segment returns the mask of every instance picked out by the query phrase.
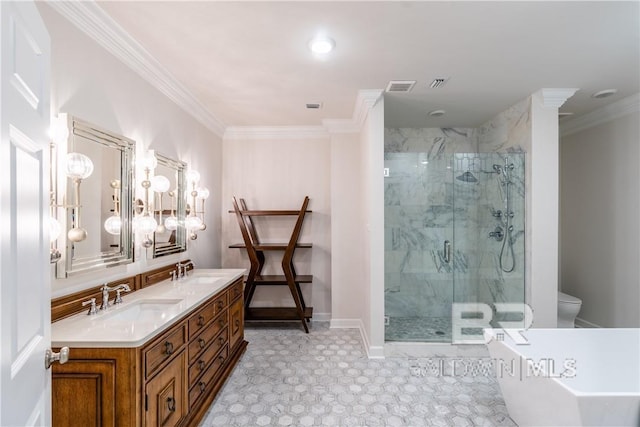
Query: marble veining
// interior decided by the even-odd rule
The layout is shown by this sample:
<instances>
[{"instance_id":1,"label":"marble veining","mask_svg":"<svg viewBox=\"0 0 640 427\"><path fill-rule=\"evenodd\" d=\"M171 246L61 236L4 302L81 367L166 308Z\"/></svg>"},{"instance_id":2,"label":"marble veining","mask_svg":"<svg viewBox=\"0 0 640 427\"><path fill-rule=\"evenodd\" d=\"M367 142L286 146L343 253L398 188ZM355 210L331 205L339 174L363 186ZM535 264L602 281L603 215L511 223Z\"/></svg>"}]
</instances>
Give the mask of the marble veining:
<instances>
[{"instance_id":1,"label":"marble veining","mask_svg":"<svg viewBox=\"0 0 640 427\"><path fill-rule=\"evenodd\" d=\"M514 106L478 129L385 129L385 167L389 168L389 177L385 177L385 315L398 319L450 317L450 302L522 302L524 297L525 209L525 161L526 133L521 130L530 123L528 104L524 102ZM443 249L445 240L451 242L451 261L446 263ZM504 235L501 241L490 237L499 227ZM513 169L508 169L508 176L501 171L513 164ZM515 268L509 273L511 261L515 259ZM506 203L507 187L509 192L509 207ZM511 211L513 215L507 225L507 216ZM513 226L513 232L507 233L507 226ZM429 287L438 291L429 293Z\"/></svg>"}]
</instances>

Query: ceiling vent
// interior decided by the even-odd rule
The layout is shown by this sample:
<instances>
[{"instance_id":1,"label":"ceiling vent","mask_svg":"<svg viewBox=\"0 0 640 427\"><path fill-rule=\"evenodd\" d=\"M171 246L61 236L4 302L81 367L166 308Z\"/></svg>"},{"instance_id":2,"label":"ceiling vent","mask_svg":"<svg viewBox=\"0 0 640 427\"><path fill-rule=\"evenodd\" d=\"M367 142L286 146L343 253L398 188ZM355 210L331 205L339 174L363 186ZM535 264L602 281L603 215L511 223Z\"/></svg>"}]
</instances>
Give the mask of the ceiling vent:
<instances>
[{"instance_id":1,"label":"ceiling vent","mask_svg":"<svg viewBox=\"0 0 640 427\"><path fill-rule=\"evenodd\" d=\"M322 103L317 102L315 103L307 103L306 106L307 109L321 109L322 105Z\"/></svg>"},{"instance_id":2,"label":"ceiling vent","mask_svg":"<svg viewBox=\"0 0 640 427\"><path fill-rule=\"evenodd\" d=\"M388 92L410 92L416 83L416 80L410 81L401 81L399 80L395 81L391 80L388 84L385 91Z\"/></svg>"},{"instance_id":3,"label":"ceiling vent","mask_svg":"<svg viewBox=\"0 0 640 427\"><path fill-rule=\"evenodd\" d=\"M437 78L433 80L430 85L431 88L438 88L443 87L448 80L448 78Z\"/></svg>"}]
</instances>

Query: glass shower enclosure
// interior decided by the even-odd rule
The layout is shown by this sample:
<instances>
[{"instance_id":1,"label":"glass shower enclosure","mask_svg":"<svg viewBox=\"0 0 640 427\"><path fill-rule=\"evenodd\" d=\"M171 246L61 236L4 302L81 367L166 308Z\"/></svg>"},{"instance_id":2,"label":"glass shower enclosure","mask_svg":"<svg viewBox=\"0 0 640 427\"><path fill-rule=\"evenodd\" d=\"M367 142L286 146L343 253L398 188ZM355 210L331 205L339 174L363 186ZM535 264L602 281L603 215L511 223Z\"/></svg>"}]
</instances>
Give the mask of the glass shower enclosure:
<instances>
[{"instance_id":1,"label":"glass shower enclosure","mask_svg":"<svg viewBox=\"0 0 640 427\"><path fill-rule=\"evenodd\" d=\"M432 156L425 152L385 152L385 341L452 342L452 307L480 303L494 309L496 303L523 303L525 276L525 153L457 153ZM501 318L495 314L491 316L493 323Z\"/></svg>"}]
</instances>

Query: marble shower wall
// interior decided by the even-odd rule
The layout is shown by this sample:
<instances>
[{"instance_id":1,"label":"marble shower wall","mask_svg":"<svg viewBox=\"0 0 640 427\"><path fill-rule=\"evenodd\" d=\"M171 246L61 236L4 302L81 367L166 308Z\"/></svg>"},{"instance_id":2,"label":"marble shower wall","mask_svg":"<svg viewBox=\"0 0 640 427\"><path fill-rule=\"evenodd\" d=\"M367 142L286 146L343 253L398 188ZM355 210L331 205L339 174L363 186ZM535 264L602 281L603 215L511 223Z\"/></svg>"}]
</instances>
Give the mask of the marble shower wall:
<instances>
[{"instance_id":1,"label":"marble shower wall","mask_svg":"<svg viewBox=\"0 0 640 427\"><path fill-rule=\"evenodd\" d=\"M480 134L486 141L500 126L500 122L495 126L487 125L486 129L447 128L441 129L385 129L385 168L389 168L389 176L385 178L385 314L390 317L450 317L452 301L466 302L523 301L524 268L521 261L517 261L514 273L503 273L499 266L500 243L488 238L488 234L502 221L491 214L495 211L504 209L504 186L500 185L498 175L493 172L493 164L504 165L504 156L493 154L478 154ZM522 177L519 181L514 179L509 192L519 195L510 209L520 213L521 224L513 220L516 259L523 260L524 244L524 155L508 162L515 164L513 174ZM443 258L443 244L445 240L453 241L452 262L446 263ZM459 179L466 172L472 173L477 182L469 182ZM511 123L507 118L501 123Z\"/></svg>"}]
</instances>

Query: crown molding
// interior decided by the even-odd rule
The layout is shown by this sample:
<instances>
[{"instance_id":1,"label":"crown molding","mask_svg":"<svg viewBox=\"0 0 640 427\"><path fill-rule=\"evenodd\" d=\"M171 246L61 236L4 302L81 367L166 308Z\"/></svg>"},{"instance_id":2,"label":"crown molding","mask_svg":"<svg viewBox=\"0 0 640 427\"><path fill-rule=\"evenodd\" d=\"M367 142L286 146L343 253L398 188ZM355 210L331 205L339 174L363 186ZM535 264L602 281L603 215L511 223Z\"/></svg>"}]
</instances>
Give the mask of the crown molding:
<instances>
[{"instance_id":1,"label":"crown molding","mask_svg":"<svg viewBox=\"0 0 640 427\"><path fill-rule=\"evenodd\" d=\"M379 89L374 89L370 90L360 90L357 97L353 114L351 119L327 119L323 120L323 124L327 129L329 133L356 133L360 131L371 109L381 98L383 91Z\"/></svg>"},{"instance_id":2,"label":"crown molding","mask_svg":"<svg viewBox=\"0 0 640 427\"><path fill-rule=\"evenodd\" d=\"M640 92L578 117L567 120L560 123L560 136L567 136L599 125L613 120L626 115L640 112Z\"/></svg>"},{"instance_id":3,"label":"crown molding","mask_svg":"<svg viewBox=\"0 0 640 427\"><path fill-rule=\"evenodd\" d=\"M558 108L562 106L566 101L569 98L575 94L575 92L579 90L578 88L544 88L540 90L542 98L543 104L545 107Z\"/></svg>"},{"instance_id":4,"label":"crown molding","mask_svg":"<svg viewBox=\"0 0 640 427\"><path fill-rule=\"evenodd\" d=\"M330 136L327 130L324 126L228 126L224 134L224 140L283 140L306 139L324 139Z\"/></svg>"},{"instance_id":5,"label":"crown molding","mask_svg":"<svg viewBox=\"0 0 640 427\"><path fill-rule=\"evenodd\" d=\"M141 45L134 39L101 8L93 1L49 1L49 5L74 25L121 61L171 100L218 136L223 137L225 130L225 125L205 108L196 97L192 94L163 66Z\"/></svg>"}]
</instances>

